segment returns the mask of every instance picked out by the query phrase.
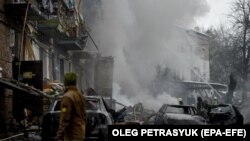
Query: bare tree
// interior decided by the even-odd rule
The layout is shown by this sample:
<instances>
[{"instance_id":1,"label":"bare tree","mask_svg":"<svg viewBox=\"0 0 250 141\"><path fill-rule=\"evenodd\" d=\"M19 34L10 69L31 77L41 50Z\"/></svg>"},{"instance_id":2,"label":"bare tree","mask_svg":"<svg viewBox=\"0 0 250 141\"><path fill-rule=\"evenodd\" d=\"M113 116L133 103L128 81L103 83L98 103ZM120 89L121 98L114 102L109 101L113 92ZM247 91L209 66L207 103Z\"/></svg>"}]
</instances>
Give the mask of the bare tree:
<instances>
[{"instance_id":1,"label":"bare tree","mask_svg":"<svg viewBox=\"0 0 250 141\"><path fill-rule=\"evenodd\" d=\"M248 77L250 70L250 21L250 0L236 0L232 5L232 15L231 13L230 17L232 20L233 24L233 28L234 34L233 43L235 51L235 56L233 64L235 69L237 69L237 71L240 75L243 82L243 97L245 100L246 94L246 89L247 89L246 85L248 81Z\"/></svg>"},{"instance_id":2,"label":"bare tree","mask_svg":"<svg viewBox=\"0 0 250 141\"><path fill-rule=\"evenodd\" d=\"M230 73L234 72L234 68L233 66L235 57L234 56L233 39L232 35L229 31L228 29L221 25L218 29L215 29L211 28L205 32L207 33L205 34L209 35L210 39L209 57L210 59L210 81L213 82L220 83L224 83L222 84L228 83L229 80L228 80Z\"/></svg>"}]
</instances>

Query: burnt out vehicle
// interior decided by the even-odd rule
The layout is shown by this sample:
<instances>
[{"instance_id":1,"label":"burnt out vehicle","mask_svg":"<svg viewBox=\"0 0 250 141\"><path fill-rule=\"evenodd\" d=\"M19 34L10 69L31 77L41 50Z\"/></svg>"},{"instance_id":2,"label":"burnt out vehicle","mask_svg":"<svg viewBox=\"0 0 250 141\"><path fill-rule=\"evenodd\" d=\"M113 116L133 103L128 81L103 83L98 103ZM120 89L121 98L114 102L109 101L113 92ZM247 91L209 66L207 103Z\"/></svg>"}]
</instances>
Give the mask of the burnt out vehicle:
<instances>
[{"instance_id":1,"label":"burnt out vehicle","mask_svg":"<svg viewBox=\"0 0 250 141\"><path fill-rule=\"evenodd\" d=\"M210 124L217 125L243 125L244 121L244 120L243 116L235 106L231 104L221 104L217 105L213 105L209 111L209 120Z\"/></svg>"},{"instance_id":2,"label":"burnt out vehicle","mask_svg":"<svg viewBox=\"0 0 250 141\"><path fill-rule=\"evenodd\" d=\"M85 96L86 100L86 112L87 116L86 135L86 140L98 140L103 141L107 140L108 135L107 131L108 125L114 124L113 123L113 119L109 112L107 111L107 107L105 106L105 102L103 98L98 96ZM48 112L44 115L42 123L42 131L41 136L43 141L52 141L56 140L56 134L59 126L60 114L61 97L57 97L52 103L50 107Z\"/></svg>"},{"instance_id":3,"label":"burnt out vehicle","mask_svg":"<svg viewBox=\"0 0 250 141\"><path fill-rule=\"evenodd\" d=\"M172 105L164 104L159 110L156 114L151 115L143 124L145 125L149 124L160 125L206 125L207 123L207 121L201 116L197 115L197 111L195 107L186 105Z\"/></svg>"}]
</instances>

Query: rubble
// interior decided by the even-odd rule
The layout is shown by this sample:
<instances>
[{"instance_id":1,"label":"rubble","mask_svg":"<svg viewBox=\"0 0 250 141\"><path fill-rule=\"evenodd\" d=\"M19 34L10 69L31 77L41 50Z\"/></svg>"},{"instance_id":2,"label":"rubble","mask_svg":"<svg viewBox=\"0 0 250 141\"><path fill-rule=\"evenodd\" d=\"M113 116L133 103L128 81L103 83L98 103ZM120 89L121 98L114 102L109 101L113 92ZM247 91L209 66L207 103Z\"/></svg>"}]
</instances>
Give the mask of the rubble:
<instances>
[{"instance_id":1,"label":"rubble","mask_svg":"<svg viewBox=\"0 0 250 141\"><path fill-rule=\"evenodd\" d=\"M56 82L51 82L45 85L43 91L44 92L49 95L52 96L56 96L61 94L62 92L63 94L64 88L64 84L59 82L54 81Z\"/></svg>"},{"instance_id":2,"label":"rubble","mask_svg":"<svg viewBox=\"0 0 250 141\"><path fill-rule=\"evenodd\" d=\"M133 106L131 106L127 107L126 111L125 111L126 113L124 117L125 122L131 122L133 121L142 122L148 118L150 116L156 112L154 110L146 109L144 107L142 103L138 103Z\"/></svg>"}]
</instances>

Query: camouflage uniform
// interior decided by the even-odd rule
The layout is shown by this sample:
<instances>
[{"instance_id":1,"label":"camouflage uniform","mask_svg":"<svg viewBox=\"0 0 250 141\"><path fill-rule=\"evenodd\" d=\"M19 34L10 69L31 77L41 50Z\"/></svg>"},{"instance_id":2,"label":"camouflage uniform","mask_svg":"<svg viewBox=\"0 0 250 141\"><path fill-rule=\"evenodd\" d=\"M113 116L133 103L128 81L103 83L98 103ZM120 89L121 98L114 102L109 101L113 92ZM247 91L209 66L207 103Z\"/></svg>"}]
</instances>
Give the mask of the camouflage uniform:
<instances>
[{"instance_id":1,"label":"camouflage uniform","mask_svg":"<svg viewBox=\"0 0 250 141\"><path fill-rule=\"evenodd\" d=\"M60 124L59 127L57 134L57 139L60 140L77 141L81 141L85 140L86 116L85 99L79 92L76 87L77 86L68 86L62 99L61 106Z\"/></svg>"}]
</instances>

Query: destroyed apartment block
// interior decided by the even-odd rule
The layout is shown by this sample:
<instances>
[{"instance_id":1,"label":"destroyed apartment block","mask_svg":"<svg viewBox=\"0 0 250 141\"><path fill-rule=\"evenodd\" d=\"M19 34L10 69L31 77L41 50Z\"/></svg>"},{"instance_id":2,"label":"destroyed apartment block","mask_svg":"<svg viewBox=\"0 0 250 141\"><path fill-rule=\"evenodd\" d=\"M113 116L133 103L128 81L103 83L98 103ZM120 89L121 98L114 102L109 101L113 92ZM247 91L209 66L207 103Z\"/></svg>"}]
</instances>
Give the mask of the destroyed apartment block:
<instances>
[{"instance_id":1,"label":"destroyed apartment block","mask_svg":"<svg viewBox=\"0 0 250 141\"><path fill-rule=\"evenodd\" d=\"M86 52L90 58L81 55L84 50L88 39L88 35L86 31L85 22L82 15L79 11L81 5L80 0L71 1L71 2L63 0L54 0L49 3L44 3L43 0L9 0L7 1L0 1L0 30L1 34L0 49L0 66L1 70L0 87L0 98L1 102L0 111L0 135L5 135L9 128L8 124L14 120L18 122L24 119L25 115L24 109L29 109L33 115L41 117L50 103L50 100L45 100L44 98L50 99L54 94L48 95L46 90L46 84L53 82L60 84L63 82L64 74L68 72L75 72L78 76L78 87L83 91L90 87L96 90L98 94L112 98L113 68L113 57L104 57L96 54L90 55L91 53Z\"/></svg>"}]
</instances>

